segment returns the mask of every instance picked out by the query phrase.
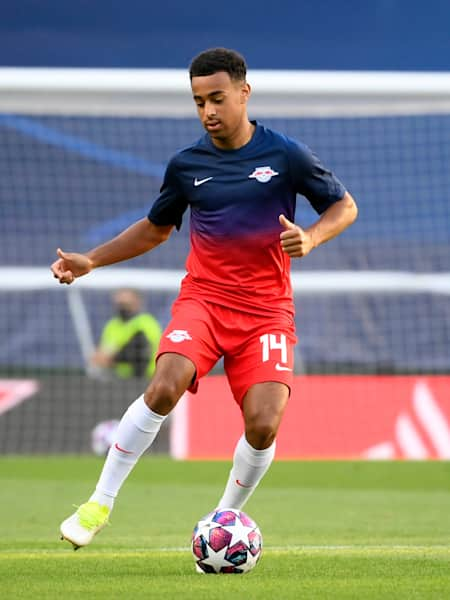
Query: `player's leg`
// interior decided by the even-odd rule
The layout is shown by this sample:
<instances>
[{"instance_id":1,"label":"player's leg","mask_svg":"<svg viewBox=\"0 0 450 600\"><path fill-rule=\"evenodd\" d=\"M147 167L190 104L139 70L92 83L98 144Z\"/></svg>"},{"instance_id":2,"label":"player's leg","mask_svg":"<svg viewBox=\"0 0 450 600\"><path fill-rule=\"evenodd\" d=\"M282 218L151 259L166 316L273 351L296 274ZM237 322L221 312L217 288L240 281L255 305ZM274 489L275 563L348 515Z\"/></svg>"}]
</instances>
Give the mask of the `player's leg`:
<instances>
[{"instance_id":1,"label":"player's leg","mask_svg":"<svg viewBox=\"0 0 450 600\"><path fill-rule=\"evenodd\" d=\"M95 535L106 525L115 499L121 487L140 457L155 439L165 418L185 391L191 384L195 375L195 366L189 358L176 353L166 353L159 357L154 376L145 393L132 403L123 416L118 427L115 443L111 446L94 493L88 501L80 506L77 511L61 524L61 537L72 543L76 548L89 544Z\"/></svg>"},{"instance_id":2,"label":"player's leg","mask_svg":"<svg viewBox=\"0 0 450 600\"><path fill-rule=\"evenodd\" d=\"M208 311L204 305L191 300L178 299L173 308L173 317L161 339L155 373L145 393L132 404L126 412L119 425L115 441L109 452L95 491L88 502L83 505L61 525L62 536L77 546L88 545L94 536L106 523L115 498L125 480L142 454L153 442L164 420L186 389L195 390L197 380L210 370L220 356L220 350L215 347L215 341L210 332Z\"/></svg>"},{"instance_id":3,"label":"player's leg","mask_svg":"<svg viewBox=\"0 0 450 600\"><path fill-rule=\"evenodd\" d=\"M283 383L275 382L266 382L253 385L245 395L242 404L242 408L245 426L245 431L239 440L234 453L233 464L224 493L219 503L219 507L242 508L248 499L254 491L272 463L275 453L275 439L289 396L289 387Z\"/></svg>"},{"instance_id":4,"label":"player's leg","mask_svg":"<svg viewBox=\"0 0 450 600\"><path fill-rule=\"evenodd\" d=\"M288 314L261 317L245 314L234 315L237 333L227 346L227 353L225 357L225 368L235 400L241 408L246 430L239 440L234 453L233 464L225 490L219 504L221 508L229 507L241 508L253 492L273 461L275 450L275 438L292 388L294 361L294 347L296 340L293 318Z\"/></svg>"},{"instance_id":5,"label":"player's leg","mask_svg":"<svg viewBox=\"0 0 450 600\"><path fill-rule=\"evenodd\" d=\"M90 499L102 505L106 505L111 509L114 501L123 483L140 457L151 445L155 439L166 417L192 382L195 375L195 366L189 358L176 353L165 353L159 357L154 375L144 394L131 404L119 423L114 443L110 449L94 494Z\"/></svg>"}]
</instances>

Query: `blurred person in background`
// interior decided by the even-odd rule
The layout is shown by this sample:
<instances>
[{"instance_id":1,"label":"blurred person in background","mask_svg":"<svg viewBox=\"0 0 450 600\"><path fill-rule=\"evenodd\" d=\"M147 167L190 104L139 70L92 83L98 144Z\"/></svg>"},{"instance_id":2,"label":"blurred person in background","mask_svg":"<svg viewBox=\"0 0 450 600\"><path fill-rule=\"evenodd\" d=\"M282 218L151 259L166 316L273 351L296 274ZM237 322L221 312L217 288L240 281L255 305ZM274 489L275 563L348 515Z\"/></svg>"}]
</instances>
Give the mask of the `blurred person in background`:
<instances>
[{"instance_id":1,"label":"blurred person in background","mask_svg":"<svg viewBox=\"0 0 450 600\"><path fill-rule=\"evenodd\" d=\"M92 370L95 374L99 369L101 373L106 372L123 379L133 377L146 377L151 378L155 369L155 359L162 332L161 328L157 320L150 314L143 311L143 300L141 295L138 291L131 289L119 289L113 295L114 315L104 326L98 346L91 359Z\"/></svg>"}]
</instances>

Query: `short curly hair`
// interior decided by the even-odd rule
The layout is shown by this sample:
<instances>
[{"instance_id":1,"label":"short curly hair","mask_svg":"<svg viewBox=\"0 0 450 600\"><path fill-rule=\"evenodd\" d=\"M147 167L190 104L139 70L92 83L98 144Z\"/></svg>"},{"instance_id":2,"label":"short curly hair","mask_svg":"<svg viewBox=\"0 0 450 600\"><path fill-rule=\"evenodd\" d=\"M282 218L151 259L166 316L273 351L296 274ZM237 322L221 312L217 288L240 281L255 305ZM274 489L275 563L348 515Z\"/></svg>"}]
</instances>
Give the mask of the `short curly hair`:
<instances>
[{"instance_id":1,"label":"short curly hair","mask_svg":"<svg viewBox=\"0 0 450 600\"><path fill-rule=\"evenodd\" d=\"M247 68L245 60L239 53L233 50L219 47L206 50L197 55L191 62L189 69L190 81L193 77L202 76L208 76L221 71L227 72L232 80L239 81L246 81L246 76Z\"/></svg>"}]
</instances>

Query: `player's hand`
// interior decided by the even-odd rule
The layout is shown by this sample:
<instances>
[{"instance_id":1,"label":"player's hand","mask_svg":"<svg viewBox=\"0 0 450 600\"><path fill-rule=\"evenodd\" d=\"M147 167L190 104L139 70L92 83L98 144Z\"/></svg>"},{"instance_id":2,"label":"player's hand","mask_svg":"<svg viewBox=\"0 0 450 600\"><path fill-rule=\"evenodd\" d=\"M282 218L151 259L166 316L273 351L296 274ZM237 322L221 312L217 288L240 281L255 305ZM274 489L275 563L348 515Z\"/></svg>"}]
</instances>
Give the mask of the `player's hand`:
<instances>
[{"instance_id":1,"label":"player's hand","mask_svg":"<svg viewBox=\"0 0 450 600\"><path fill-rule=\"evenodd\" d=\"M282 213L279 217L279 221L284 229L280 235L280 243L283 251L293 258L296 257L305 257L315 246L311 234L304 230L299 226L289 221Z\"/></svg>"},{"instance_id":2,"label":"player's hand","mask_svg":"<svg viewBox=\"0 0 450 600\"><path fill-rule=\"evenodd\" d=\"M51 270L54 276L61 283L71 284L76 278L89 273L92 269L92 262L86 255L77 253L63 252L59 247L56 254L60 257L51 266Z\"/></svg>"}]
</instances>

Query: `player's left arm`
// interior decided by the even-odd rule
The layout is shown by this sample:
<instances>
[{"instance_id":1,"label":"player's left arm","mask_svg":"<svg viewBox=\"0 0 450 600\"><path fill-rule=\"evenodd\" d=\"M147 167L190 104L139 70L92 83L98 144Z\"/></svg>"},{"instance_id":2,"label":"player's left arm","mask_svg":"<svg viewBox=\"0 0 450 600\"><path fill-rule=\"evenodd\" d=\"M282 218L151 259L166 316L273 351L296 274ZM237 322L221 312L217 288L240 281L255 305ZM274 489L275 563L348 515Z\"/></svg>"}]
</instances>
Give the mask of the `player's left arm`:
<instances>
[{"instance_id":1,"label":"player's left arm","mask_svg":"<svg viewBox=\"0 0 450 600\"><path fill-rule=\"evenodd\" d=\"M280 235L280 241L282 249L291 257L303 257L310 253L314 248L334 238L340 234L356 220L358 212L357 206L353 198L350 193L346 191L343 197L329 206L315 223L306 229L304 229L288 220L283 214L279 216L280 223L284 229Z\"/></svg>"}]
</instances>

